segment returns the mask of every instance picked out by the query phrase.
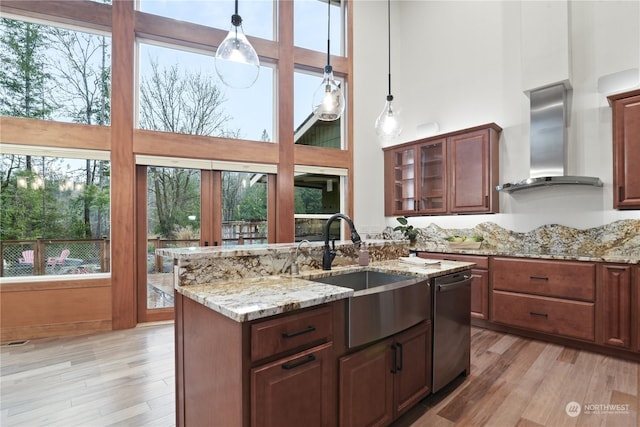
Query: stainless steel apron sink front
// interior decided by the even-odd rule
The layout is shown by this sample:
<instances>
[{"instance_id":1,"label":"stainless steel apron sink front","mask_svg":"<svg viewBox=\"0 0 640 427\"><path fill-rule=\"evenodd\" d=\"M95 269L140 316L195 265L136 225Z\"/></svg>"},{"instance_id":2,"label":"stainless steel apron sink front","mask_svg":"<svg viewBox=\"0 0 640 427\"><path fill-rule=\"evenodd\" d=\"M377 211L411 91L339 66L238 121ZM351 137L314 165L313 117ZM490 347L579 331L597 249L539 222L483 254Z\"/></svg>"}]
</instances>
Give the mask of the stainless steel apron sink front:
<instances>
[{"instance_id":1,"label":"stainless steel apron sink front","mask_svg":"<svg viewBox=\"0 0 640 427\"><path fill-rule=\"evenodd\" d=\"M431 317L430 290L429 280L417 277L366 270L335 275L323 278L309 279L314 281L354 289L354 295L348 299L346 316L347 328L347 346L351 348L366 344L397 333Z\"/></svg>"}]
</instances>

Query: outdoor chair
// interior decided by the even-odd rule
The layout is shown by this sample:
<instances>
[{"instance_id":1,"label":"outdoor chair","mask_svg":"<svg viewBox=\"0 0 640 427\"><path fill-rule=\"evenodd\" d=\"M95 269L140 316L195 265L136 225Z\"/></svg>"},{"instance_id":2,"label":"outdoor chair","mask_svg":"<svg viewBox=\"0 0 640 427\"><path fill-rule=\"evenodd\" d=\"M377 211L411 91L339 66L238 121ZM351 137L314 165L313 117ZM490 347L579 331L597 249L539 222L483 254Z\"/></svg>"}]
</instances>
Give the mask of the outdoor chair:
<instances>
[{"instance_id":1,"label":"outdoor chair","mask_svg":"<svg viewBox=\"0 0 640 427\"><path fill-rule=\"evenodd\" d=\"M22 252L22 257L18 259L18 262L22 264L34 264L34 251L32 250L27 250Z\"/></svg>"},{"instance_id":2,"label":"outdoor chair","mask_svg":"<svg viewBox=\"0 0 640 427\"><path fill-rule=\"evenodd\" d=\"M63 249L59 257L49 257L47 260L47 264L51 267L55 267L58 263L58 265L62 265L64 264L66 259L69 255L71 250L67 249Z\"/></svg>"}]
</instances>

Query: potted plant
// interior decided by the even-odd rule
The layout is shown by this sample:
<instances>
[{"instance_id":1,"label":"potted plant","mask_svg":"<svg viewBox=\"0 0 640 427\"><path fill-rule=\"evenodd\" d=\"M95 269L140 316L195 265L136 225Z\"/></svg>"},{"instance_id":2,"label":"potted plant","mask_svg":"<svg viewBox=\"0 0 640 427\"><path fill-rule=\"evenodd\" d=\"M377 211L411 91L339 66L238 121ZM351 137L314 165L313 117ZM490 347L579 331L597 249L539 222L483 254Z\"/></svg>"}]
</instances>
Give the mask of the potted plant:
<instances>
[{"instance_id":1,"label":"potted plant","mask_svg":"<svg viewBox=\"0 0 640 427\"><path fill-rule=\"evenodd\" d=\"M394 228L394 231L401 231L404 235L410 242L410 246L415 246L418 234L418 230L413 227L413 226L408 224L408 221L406 217L397 217L397 221L401 224Z\"/></svg>"}]
</instances>

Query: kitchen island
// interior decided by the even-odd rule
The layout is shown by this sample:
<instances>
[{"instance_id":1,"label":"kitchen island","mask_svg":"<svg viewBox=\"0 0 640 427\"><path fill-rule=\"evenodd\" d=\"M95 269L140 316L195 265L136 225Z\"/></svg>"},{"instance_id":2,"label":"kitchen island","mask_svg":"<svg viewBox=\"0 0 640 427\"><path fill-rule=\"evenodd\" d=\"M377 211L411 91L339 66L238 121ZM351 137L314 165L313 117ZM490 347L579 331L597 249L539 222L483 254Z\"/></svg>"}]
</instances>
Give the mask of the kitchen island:
<instances>
[{"instance_id":1,"label":"kitchen island","mask_svg":"<svg viewBox=\"0 0 640 427\"><path fill-rule=\"evenodd\" d=\"M364 425L370 421L361 417L371 417L386 425L431 392L431 319L426 319L401 332L356 348L349 348L346 339L346 316L348 300L354 295L354 289L319 283L314 279L364 270L383 273L397 274L423 279L426 284L433 278L469 269L474 263L443 261L438 264L420 266L399 261L397 257L408 253L405 242L368 242L372 261L366 268L355 265L355 253L350 243L339 243L335 267L329 271L319 270L316 263L321 247L312 245L302 256L293 257L293 245L268 245L264 247L223 249L195 248L184 250L163 250L162 255L173 254L176 280L176 379L177 425L274 426L301 425L333 426L339 424ZM288 271L292 262L298 262L302 266L300 275L291 275ZM209 276L207 284L201 276Z\"/></svg>"}]
</instances>

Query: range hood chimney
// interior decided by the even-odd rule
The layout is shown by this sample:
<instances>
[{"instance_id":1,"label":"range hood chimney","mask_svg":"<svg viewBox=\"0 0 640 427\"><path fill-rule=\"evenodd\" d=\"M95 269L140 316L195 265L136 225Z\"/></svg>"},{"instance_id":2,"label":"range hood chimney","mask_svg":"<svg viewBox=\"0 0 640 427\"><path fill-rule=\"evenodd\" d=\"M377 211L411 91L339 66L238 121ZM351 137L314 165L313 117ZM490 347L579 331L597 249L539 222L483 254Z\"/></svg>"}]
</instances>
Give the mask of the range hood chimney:
<instances>
[{"instance_id":1,"label":"range hood chimney","mask_svg":"<svg viewBox=\"0 0 640 427\"><path fill-rule=\"evenodd\" d=\"M565 174L566 164L566 143L567 131L566 126L567 104L567 88L563 82L534 90L529 92L530 100L530 177L519 181L502 184L495 187L499 191L511 192L543 186L558 185L584 185L602 187L602 182L598 177L572 176Z\"/></svg>"}]
</instances>

